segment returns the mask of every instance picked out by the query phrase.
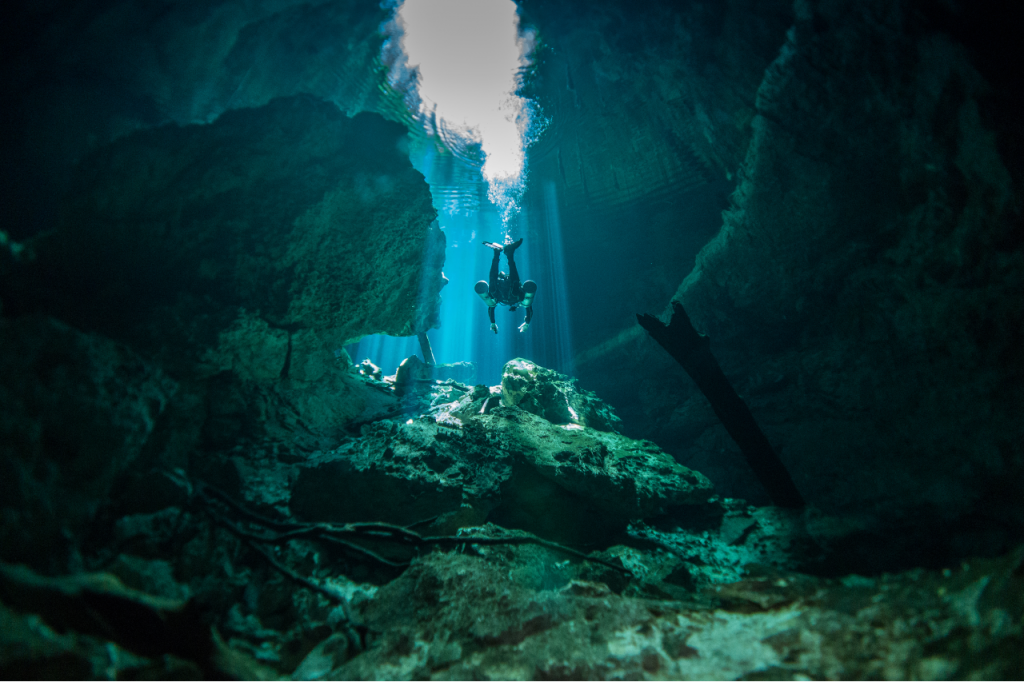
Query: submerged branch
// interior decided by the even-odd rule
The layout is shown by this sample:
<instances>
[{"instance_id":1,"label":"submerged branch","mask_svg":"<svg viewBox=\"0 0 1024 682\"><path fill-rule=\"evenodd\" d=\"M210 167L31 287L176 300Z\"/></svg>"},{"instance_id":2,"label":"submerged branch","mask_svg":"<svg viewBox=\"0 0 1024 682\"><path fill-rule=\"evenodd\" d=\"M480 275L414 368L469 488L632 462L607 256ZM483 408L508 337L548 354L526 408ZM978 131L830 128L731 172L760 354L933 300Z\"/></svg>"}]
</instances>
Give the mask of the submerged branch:
<instances>
[{"instance_id":1,"label":"submerged branch","mask_svg":"<svg viewBox=\"0 0 1024 682\"><path fill-rule=\"evenodd\" d=\"M637 315L638 322L684 369L707 399L716 415L740 449L747 462L775 505L788 508L804 507L804 501L789 473L755 420L747 405L738 395L711 352L709 339L695 329L682 305L673 300L673 315L668 325L651 315Z\"/></svg>"},{"instance_id":2,"label":"submerged branch","mask_svg":"<svg viewBox=\"0 0 1024 682\"><path fill-rule=\"evenodd\" d=\"M228 494L209 484L198 482L194 485L180 472L164 472L167 477L188 491L190 499L201 506L213 520L249 546L257 548L261 545L279 546L300 539L319 540L342 546L348 550L381 564L397 568L405 567L409 563L391 560L359 544L358 540L377 543L388 543L414 549L429 547L457 547L463 545L537 545L629 575L630 571L623 566L532 535L522 535L499 537L464 535L446 536L424 536L407 527L381 522L361 522L338 525L327 523L302 523L281 521L270 519L249 510L232 499ZM259 548L258 552L268 560L274 568L293 580L336 601L344 598L298 575L272 557L265 549ZM217 504L245 522L262 530L256 532L241 528L217 509ZM343 602L347 613L349 604ZM281 532L267 533L268 529Z\"/></svg>"}]
</instances>

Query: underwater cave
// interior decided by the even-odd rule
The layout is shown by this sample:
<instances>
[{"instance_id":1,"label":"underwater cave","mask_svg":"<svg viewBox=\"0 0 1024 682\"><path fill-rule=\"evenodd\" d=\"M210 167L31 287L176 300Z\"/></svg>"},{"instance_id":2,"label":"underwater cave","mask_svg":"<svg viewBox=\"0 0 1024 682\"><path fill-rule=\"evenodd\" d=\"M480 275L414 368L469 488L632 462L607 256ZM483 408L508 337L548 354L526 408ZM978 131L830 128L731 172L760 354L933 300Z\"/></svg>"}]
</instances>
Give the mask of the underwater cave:
<instances>
[{"instance_id":1,"label":"underwater cave","mask_svg":"<svg viewBox=\"0 0 1024 682\"><path fill-rule=\"evenodd\" d=\"M1023 6L986 0L588 0L7 0L0 11L0 664L4 679L1016 679L1024 672L1024 172Z\"/></svg>"}]
</instances>

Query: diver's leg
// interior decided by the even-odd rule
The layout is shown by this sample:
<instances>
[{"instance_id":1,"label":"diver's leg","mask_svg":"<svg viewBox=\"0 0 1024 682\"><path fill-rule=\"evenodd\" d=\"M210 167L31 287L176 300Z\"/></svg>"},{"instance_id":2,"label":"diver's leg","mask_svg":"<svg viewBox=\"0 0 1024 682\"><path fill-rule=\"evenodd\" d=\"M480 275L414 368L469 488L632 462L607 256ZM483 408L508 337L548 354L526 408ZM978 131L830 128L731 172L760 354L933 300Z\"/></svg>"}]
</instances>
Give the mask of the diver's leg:
<instances>
[{"instance_id":1,"label":"diver's leg","mask_svg":"<svg viewBox=\"0 0 1024 682\"><path fill-rule=\"evenodd\" d=\"M503 249L507 257L512 258L514 253L521 245L523 241L523 237L513 242L504 245Z\"/></svg>"},{"instance_id":2,"label":"diver's leg","mask_svg":"<svg viewBox=\"0 0 1024 682\"><path fill-rule=\"evenodd\" d=\"M498 291L498 281L500 250L495 250L489 273L489 287L491 292L496 296Z\"/></svg>"},{"instance_id":3,"label":"diver's leg","mask_svg":"<svg viewBox=\"0 0 1024 682\"><path fill-rule=\"evenodd\" d=\"M518 292L521 282L514 259L514 253L521 245L524 239L520 238L519 240L505 245L503 249L509 264L510 272L510 281L511 291Z\"/></svg>"},{"instance_id":4,"label":"diver's leg","mask_svg":"<svg viewBox=\"0 0 1024 682\"><path fill-rule=\"evenodd\" d=\"M516 264L513 257L513 253L507 253L507 258L509 266L510 286L510 291L518 291L520 287L520 279Z\"/></svg>"}]
</instances>

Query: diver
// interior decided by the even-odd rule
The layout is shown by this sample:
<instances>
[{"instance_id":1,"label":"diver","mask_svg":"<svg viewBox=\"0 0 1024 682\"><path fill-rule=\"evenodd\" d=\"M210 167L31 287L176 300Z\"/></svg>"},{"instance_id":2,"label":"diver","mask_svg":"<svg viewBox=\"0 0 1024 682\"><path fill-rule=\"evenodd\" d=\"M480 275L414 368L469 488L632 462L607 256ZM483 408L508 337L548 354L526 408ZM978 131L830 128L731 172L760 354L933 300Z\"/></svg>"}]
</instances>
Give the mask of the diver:
<instances>
[{"instance_id":1,"label":"diver","mask_svg":"<svg viewBox=\"0 0 1024 682\"><path fill-rule=\"evenodd\" d=\"M497 334L498 330L494 313L496 305L509 305L511 311L515 311L519 305L526 308L525 322L517 328L524 333L529 327L533 314L532 303L538 287L536 283L531 280L521 283L514 259L514 253L524 240L520 239L504 246L491 242L484 242L484 245L494 250L494 256L490 267L489 282L481 280L476 283L475 291L487 305L491 331ZM509 274L499 271L500 254L505 253L509 267Z\"/></svg>"}]
</instances>

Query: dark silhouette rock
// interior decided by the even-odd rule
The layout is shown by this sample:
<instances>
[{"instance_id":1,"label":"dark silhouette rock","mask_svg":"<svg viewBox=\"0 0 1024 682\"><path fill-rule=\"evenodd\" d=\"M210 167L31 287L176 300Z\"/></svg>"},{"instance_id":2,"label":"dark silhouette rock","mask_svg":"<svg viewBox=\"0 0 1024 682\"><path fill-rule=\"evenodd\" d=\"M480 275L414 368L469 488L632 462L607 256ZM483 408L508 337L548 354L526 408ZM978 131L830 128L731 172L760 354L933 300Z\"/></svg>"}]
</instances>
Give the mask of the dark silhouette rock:
<instances>
[{"instance_id":1,"label":"dark silhouette rock","mask_svg":"<svg viewBox=\"0 0 1024 682\"><path fill-rule=\"evenodd\" d=\"M16 320L0 319L0 491L0 553L5 561L29 562L47 571L65 570L77 560L77 536L86 530L108 498L117 478L127 472L140 456L160 416L178 388L160 369L123 345L94 334L86 334L45 316L27 316Z\"/></svg>"}]
</instances>

